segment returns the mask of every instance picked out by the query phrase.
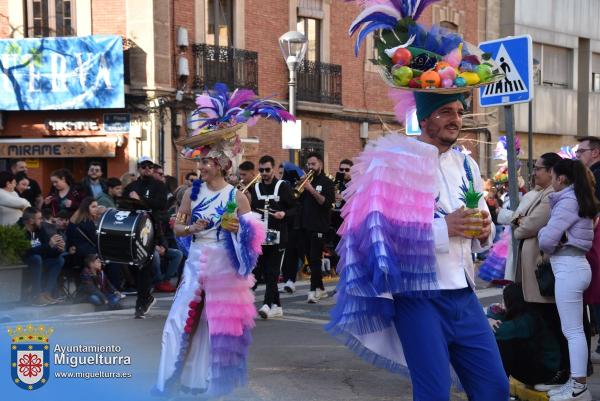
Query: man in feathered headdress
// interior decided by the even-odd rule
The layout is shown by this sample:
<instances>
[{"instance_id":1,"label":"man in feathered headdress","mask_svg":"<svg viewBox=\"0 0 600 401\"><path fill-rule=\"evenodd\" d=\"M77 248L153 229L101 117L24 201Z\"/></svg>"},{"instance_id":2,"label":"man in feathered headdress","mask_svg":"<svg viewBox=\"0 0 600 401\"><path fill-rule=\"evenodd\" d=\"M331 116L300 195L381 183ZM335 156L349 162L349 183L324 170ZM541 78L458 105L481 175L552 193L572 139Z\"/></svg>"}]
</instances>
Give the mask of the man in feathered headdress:
<instances>
[{"instance_id":1,"label":"man in feathered headdress","mask_svg":"<svg viewBox=\"0 0 600 401\"><path fill-rule=\"evenodd\" d=\"M376 41L380 56L379 64L384 78L391 85L406 90L396 100L396 112L402 122L408 110L415 109L422 133L419 141L397 134L387 135L370 144L356 160L350 185L344 194L347 202L342 211L344 222L339 232L342 237L339 247L341 274L337 301L328 330L369 362L395 372L411 374L414 401L449 401L451 384L460 381L470 400L481 401L509 400L509 386L495 339L474 291L474 269L471 254L485 249L492 241L492 227L487 206L480 193L484 189L478 166L472 158L452 148L459 136L466 106L463 92L489 78L482 75L477 81L471 68L484 60L472 47L435 27L428 30L413 22L432 1L403 0L361 1L364 9L352 26L352 33L365 24L359 35L360 42L368 32L382 30ZM422 81L409 84L402 74L395 74L401 69L411 76L418 76ZM438 78L440 74L449 78L443 85Z\"/></svg>"}]
</instances>

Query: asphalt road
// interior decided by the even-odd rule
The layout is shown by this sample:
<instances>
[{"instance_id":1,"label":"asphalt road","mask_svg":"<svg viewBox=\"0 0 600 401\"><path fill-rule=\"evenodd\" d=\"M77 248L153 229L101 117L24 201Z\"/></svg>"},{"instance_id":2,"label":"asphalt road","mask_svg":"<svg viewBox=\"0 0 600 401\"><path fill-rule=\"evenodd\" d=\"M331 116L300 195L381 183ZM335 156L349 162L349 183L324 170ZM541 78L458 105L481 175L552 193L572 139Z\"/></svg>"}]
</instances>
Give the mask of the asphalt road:
<instances>
[{"instance_id":1,"label":"asphalt road","mask_svg":"<svg viewBox=\"0 0 600 401\"><path fill-rule=\"evenodd\" d=\"M249 385L222 399L232 401L313 401L355 401L412 400L409 380L366 364L322 330L334 301L333 296L315 305L306 304L307 283L303 283L294 295L283 294L284 317L276 320L258 320L249 357ZM145 320L132 319L133 309L127 309L115 312L99 312L61 316L30 322L37 325L42 323L53 327L55 332L50 341L52 345L81 344L96 344L117 345L121 347L121 355L131 356L131 365L114 369L133 372L133 379L101 379L77 380L52 377L45 386L32 392L26 392L10 382L10 374L4 374L0 379L0 389L7 389L10 401L31 400L54 400L54 394L61 394L61 400L81 399L82 391L89 400L151 400L149 393L154 383L159 358L162 328L171 303L172 296L159 293L157 304ZM483 305L499 300L499 289L484 289L477 291ZM52 366L53 372L74 370L66 366ZM465 400L464 394L453 394L453 400ZM264 289L258 288L257 299L262 300ZM92 367L79 366L79 370L98 370ZM175 397L181 401L199 398ZM125 300L127 305L132 305L134 298ZM3 325L4 330L18 322ZM333 290L333 285L327 288Z\"/></svg>"}]
</instances>

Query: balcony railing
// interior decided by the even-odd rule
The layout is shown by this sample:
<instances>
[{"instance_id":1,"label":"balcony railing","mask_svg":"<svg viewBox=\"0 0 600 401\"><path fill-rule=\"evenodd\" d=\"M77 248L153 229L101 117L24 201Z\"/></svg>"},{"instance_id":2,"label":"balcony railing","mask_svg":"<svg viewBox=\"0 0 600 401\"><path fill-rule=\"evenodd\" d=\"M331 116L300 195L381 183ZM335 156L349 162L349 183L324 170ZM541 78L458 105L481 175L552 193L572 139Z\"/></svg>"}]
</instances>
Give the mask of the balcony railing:
<instances>
[{"instance_id":1,"label":"balcony railing","mask_svg":"<svg viewBox=\"0 0 600 401\"><path fill-rule=\"evenodd\" d=\"M300 66L298 70L297 83L298 87L297 94L297 99L300 100L321 103L342 105L342 65L337 65L311 61L304 61Z\"/></svg>"},{"instance_id":2,"label":"balcony railing","mask_svg":"<svg viewBox=\"0 0 600 401\"><path fill-rule=\"evenodd\" d=\"M258 93L258 53L256 52L238 49L230 47L223 47L204 44L196 44L192 46L195 63L195 67L193 81L193 89L203 90L205 88L211 88L214 84L219 82L227 84L231 90L241 87L251 89Z\"/></svg>"}]
</instances>

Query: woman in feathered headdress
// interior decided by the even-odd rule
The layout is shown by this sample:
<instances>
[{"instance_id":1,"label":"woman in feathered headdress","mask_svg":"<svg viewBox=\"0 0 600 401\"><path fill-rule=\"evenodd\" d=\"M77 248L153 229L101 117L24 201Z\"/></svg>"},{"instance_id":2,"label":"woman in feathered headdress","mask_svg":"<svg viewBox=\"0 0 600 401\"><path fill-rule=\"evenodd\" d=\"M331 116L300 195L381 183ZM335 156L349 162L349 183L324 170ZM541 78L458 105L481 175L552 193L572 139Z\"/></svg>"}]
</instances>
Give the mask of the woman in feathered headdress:
<instances>
[{"instance_id":1,"label":"woman in feathered headdress","mask_svg":"<svg viewBox=\"0 0 600 401\"><path fill-rule=\"evenodd\" d=\"M356 49L368 34L375 33L375 44L379 55L376 61L386 82L394 88L395 112L403 124L408 113L415 109L422 133L419 141L397 134L387 135L369 144L355 162L349 187L343 195L347 203L342 210L344 222L339 232L342 238L337 250L340 257L341 274L337 299L328 330L361 356L376 365L397 372L411 374L414 401L449 400L452 379L459 379L470 400L485 401L508 400L509 388L496 343L474 291L474 272L471 253L485 250L493 238L489 212L480 192L483 188L478 166L471 157L452 149L459 135L466 106L463 93L474 87L495 81L497 72L494 62L456 35L437 27L425 28L415 22L432 0L359 0L363 10L351 26L350 33L358 33Z\"/></svg>"},{"instance_id":2,"label":"woman in feathered headdress","mask_svg":"<svg viewBox=\"0 0 600 401\"><path fill-rule=\"evenodd\" d=\"M294 119L279 104L271 100L259 99L252 91L239 89L230 94L226 86L218 83L213 90L197 97L196 102L198 106L193 117L199 125L193 135L180 141L185 146L181 156L198 161L200 176L184 194L173 231L189 249L182 280L165 324L162 340L162 350L156 389L158 394L171 393L175 390L194 393L206 392L210 396L221 396L246 383L246 359L256 312L252 290L255 280L251 273L256 264L265 236L265 228L258 215L251 213L248 198L225 181L227 173L241 155L241 146L237 131L245 124L252 124L259 118L270 118L279 122Z\"/></svg>"}]
</instances>

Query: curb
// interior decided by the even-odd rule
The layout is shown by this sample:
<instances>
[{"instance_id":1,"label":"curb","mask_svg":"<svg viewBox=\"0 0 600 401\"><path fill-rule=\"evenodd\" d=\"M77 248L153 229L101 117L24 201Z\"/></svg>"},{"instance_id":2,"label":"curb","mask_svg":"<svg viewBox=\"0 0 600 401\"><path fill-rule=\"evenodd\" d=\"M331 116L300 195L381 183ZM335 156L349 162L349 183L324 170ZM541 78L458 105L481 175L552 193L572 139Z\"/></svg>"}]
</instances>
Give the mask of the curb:
<instances>
[{"instance_id":1,"label":"curb","mask_svg":"<svg viewBox=\"0 0 600 401\"><path fill-rule=\"evenodd\" d=\"M516 396L521 401L548 401L549 399L546 393L536 391L532 389L526 387L526 385L522 383L511 377L510 380L510 396Z\"/></svg>"}]
</instances>

